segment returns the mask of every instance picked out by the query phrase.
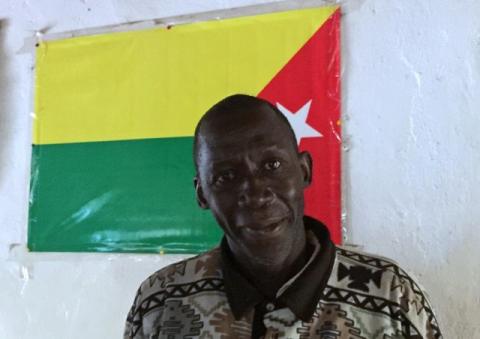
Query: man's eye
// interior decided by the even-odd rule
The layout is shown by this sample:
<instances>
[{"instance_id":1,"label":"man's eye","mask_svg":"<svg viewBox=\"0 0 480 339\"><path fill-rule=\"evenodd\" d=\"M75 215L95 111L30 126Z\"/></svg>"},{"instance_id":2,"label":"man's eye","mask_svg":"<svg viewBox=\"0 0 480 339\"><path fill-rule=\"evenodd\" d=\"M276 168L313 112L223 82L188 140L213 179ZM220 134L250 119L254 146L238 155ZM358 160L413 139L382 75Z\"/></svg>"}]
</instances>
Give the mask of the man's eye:
<instances>
[{"instance_id":1,"label":"man's eye","mask_svg":"<svg viewBox=\"0 0 480 339\"><path fill-rule=\"evenodd\" d=\"M266 162L264 166L266 170L272 171L278 169L281 165L280 161L278 160L272 160L274 161L270 161Z\"/></svg>"},{"instance_id":2,"label":"man's eye","mask_svg":"<svg viewBox=\"0 0 480 339\"><path fill-rule=\"evenodd\" d=\"M235 179L235 174L233 170L228 170L219 174L215 179L215 184L222 184L226 183Z\"/></svg>"}]
</instances>

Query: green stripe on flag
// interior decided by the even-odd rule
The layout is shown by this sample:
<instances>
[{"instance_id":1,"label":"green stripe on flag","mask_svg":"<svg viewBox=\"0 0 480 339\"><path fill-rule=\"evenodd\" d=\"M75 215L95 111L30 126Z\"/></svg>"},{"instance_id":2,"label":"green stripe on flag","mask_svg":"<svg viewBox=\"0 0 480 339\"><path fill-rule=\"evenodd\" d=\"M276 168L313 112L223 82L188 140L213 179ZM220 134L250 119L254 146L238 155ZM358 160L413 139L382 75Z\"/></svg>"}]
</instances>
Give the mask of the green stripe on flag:
<instances>
[{"instance_id":1,"label":"green stripe on flag","mask_svg":"<svg viewBox=\"0 0 480 339\"><path fill-rule=\"evenodd\" d=\"M31 192L32 199L30 207L28 247L34 251L60 251L147 252L189 253L203 251L212 247L218 243L221 232L209 212L201 210L196 204L192 180L194 175L192 156L192 137L124 141L97 142L33 146Z\"/></svg>"}]
</instances>

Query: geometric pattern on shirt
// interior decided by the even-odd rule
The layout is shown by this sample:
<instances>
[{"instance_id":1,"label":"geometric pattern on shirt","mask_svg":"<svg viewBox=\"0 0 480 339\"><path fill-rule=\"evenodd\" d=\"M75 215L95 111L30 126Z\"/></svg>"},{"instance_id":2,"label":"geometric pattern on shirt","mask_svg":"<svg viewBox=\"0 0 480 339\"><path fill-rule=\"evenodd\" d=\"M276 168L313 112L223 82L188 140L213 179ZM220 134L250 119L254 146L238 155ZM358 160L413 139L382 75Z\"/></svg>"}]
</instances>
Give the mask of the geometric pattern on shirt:
<instances>
[{"instance_id":1,"label":"geometric pattern on shirt","mask_svg":"<svg viewBox=\"0 0 480 339\"><path fill-rule=\"evenodd\" d=\"M322 299L327 302L338 302L347 304L379 314L383 314L392 319L399 321L402 325L402 331L404 334L409 336L418 335L418 332L405 315L400 305L389 300L359 293L354 291L341 289L336 287L327 286L324 291L324 296Z\"/></svg>"},{"instance_id":2,"label":"geometric pattern on shirt","mask_svg":"<svg viewBox=\"0 0 480 339\"><path fill-rule=\"evenodd\" d=\"M207 278L190 283L175 285L168 285L165 289L151 295L141 302L139 306L133 314L129 314L127 321L131 321L133 335L136 335L141 328L144 315L155 309L163 307L165 301L169 298L182 298L202 292L215 291L222 291L224 287L222 279L214 278Z\"/></svg>"},{"instance_id":3,"label":"geometric pattern on shirt","mask_svg":"<svg viewBox=\"0 0 480 339\"><path fill-rule=\"evenodd\" d=\"M221 299L216 303L212 303L211 300L216 296L218 292L217 291L213 292L207 292L187 297L188 302L196 307L203 316L210 316L212 313L228 303L227 299Z\"/></svg>"},{"instance_id":4,"label":"geometric pattern on shirt","mask_svg":"<svg viewBox=\"0 0 480 339\"><path fill-rule=\"evenodd\" d=\"M314 315L308 322L296 321L282 313L280 308L263 317L265 321L271 318L267 331L278 338L292 338L290 337L333 339L356 339L441 338L435 318L427 317L431 309L422 292L412 279L393 263L376 257L337 248L335 260L327 286L323 290ZM221 252L217 249L164 268L155 273L141 285L127 319L125 338L132 339L143 339L157 336L171 338L250 338L254 316L254 310L250 310L240 319L234 319L224 288L224 278L220 269ZM371 272L371 276L365 284L365 271L361 272L363 277L359 281L351 267L363 266ZM416 325L424 336L419 336ZM361 290L367 284L368 292ZM350 285L356 280L356 284Z\"/></svg>"},{"instance_id":5,"label":"geometric pattern on shirt","mask_svg":"<svg viewBox=\"0 0 480 339\"><path fill-rule=\"evenodd\" d=\"M355 326L355 322L351 319L347 317L347 312L341 309L339 304L320 302L312 318L309 322L302 322L302 326L297 329L297 333L300 334L300 339L318 338L325 339L368 339L361 335L361 330ZM321 321L318 320L322 317Z\"/></svg>"},{"instance_id":6,"label":"geometric pattern on shirt","mask_svg":"<svg viewBox=\"0 0 480 339\"><path fill-rule=\"evenodd\" d=\"M349 288L356 289L367 292L369 292L368 284L371 280L379 289L381 286L381 280L383 272L384 271L380 270L374 271L370 269L360 265L352 265L348 267L340 262L338 269L337 277L338 277L339 282L348 277L350 281L348 285Z\"/></svg>"},{"instance_id":7,"label":"geometric pattern on shirt","mask_svg":"<svg viewBox=\"0 0 480 339\"><path fill-rule=\"evenodd\" d=\"M188 304L184 305L180 300L167 300L162 308L153 327L153 332L150 337L153 339L172 338L170 339L179 338L193 338L199 336L201 328L203 328L203 323L200 319L200 315L195 313L195 310ZM167 309L170 316L166 319L162 315Z\"/></svg>"},{"instance_id":8,"label":"geometric pattern on shirt","mask_svg":"<svg viewBox=\"0 0 480 339\"><path fill-rule=\"evenodd\" d=\"M337 248L337 251L339 254L352 259L363 264L371 266L380 269L385 270L390 270L394 272L395 276L399 277L403 279L409 283L413 292L418 295L422 304L425 304L425 298L421 290L417 284L397 265L389 261L383 260L379 258L363 255L361 253L349 251L342 248Z\"/></svg>"},{"instance_id":9,"label":"geometric pattern on shirt","mask_svg":"<svg viewBox=\"0 0 480 339\"><path fill-rule=\"evenodd\" d=\"M394 274L394 278L401 283L394 284L393 279L391 284L392 290L404 288L406 282L409 285L410 289L414 294L414 298L408 302L408 306L414 306L418 315L423 310L427 315L429 324L434 338L441 338L442 336L436 319L433 311L429 306L424 294L422 290L414 280L403 270L397 265L389 261L380 259L380 258L362 254L362 253L350 251L343 248L337 248L337 253L363 264L379 269L392 271ZM403 301L401 306L403 307L407 306L405 302Z\"/></svg>"},{"instance_id":10,"label":"geometric pattern on shirt","mask_svg":"<svg viewBox=\"0 0 480 339\"><path fill-rule=\"evenodd\" d=\"M231 311L226 307L224 307L219 310L213 314L213 318L209 321L209 325L214 328L214 332L221 338L228 338L249 339L251 336L251 327L249 323L244 320L236 321Z\"/></svg>"},{"instance_id":11,"label":"geometric pattern on shirt","mask_svg":"<svg viewBox=\"0 0 480 339\"><path fill-rule=\"evenodd\" d=\"M271 312L267 312L264 316L264 323L266 328L273 327L277 328L282 327L289 327L293 325L297 320L295 314L288 308L282 308Z\"/></svg>"},{"instance_id":12,"label":"geometric pattern on shirt","mask_svg":"<svg viewBox=\"0 0 480 339\"><path fill-rule=\"evenodd\" d=\"M169 283L173 282L173 277L176 275L182 275L185 273L186 263L184 262L178 262L180 263L175 263L167 267L166 271L161 275L157 275L155 274L149 277L148 281L151 288L154 284L158 284L161 288L165 287L167 283Z\"/></svg>"}]
</instances>

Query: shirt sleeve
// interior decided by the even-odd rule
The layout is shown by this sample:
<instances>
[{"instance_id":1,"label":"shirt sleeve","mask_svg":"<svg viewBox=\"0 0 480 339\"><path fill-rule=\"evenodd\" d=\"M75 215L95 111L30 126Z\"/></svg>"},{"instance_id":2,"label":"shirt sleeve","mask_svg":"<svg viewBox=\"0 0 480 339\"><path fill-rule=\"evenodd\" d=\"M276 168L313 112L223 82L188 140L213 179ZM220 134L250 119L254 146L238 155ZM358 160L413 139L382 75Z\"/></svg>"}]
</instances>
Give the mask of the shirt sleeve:
<instances>
[{"instance_id":1,"label":"shirt sleeve","mask_svg":"<svg viewBox=\"0 0 480 339\"><path fill-rule=\"evenodd\" d=\"M141 327L141 320L139 317L138 310L142 297L141 288L139 288L136 295L133 303L128 313L125 325L124 332L124 339L134 339L141 338L136 334L140 333Z\"/></svg>"},{"instance_id":2,"label":"shirt sleeve","mask_svg":"<svg viewBox=\"0 0 480 339\"><path fill-rule=\"evenodd\" d=\"M443 338L433 309L425 291L410 275L405 274L404 285L403 302L407 304L405 315L407 322L405 325L406 332L413 334L408 338L429 339L439 339Z\"/></svg>"}]
</instances>

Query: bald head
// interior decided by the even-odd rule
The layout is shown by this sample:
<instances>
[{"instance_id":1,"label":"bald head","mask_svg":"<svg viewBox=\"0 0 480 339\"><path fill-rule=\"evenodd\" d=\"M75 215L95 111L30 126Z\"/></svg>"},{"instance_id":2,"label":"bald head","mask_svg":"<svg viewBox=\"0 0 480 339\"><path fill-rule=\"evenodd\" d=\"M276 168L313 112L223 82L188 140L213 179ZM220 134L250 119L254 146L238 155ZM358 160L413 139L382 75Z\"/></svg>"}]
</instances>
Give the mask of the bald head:
<instances>
[{"instance_id":1,"label":"bald head","mask_svg":"<svg viewBox=\"0 0 480 339\"><path fill-rule=\"evenodd\" d=\"M298 152L298 148L294 132L287 119L279 109L266 100L257 97L241 94L236 94L223 99L210 108L203 116L200 120L195 130L193 152L195 167L198 173L198 168L199 150L201 143L210 138L214 138L216 133L230 133L222 127L228 125L236 125L236 129L237 133L248 133L248 124L251 125L252 121L258 120L263 115L272 113L275 117L272 123L282 125L285 129L286 133L285 137L290 139L292 146ZM238 134L237 142L242 143L242 137ZM245 129L242 129L242 125L245 125Z\"/></svg>"}]
</instances>

